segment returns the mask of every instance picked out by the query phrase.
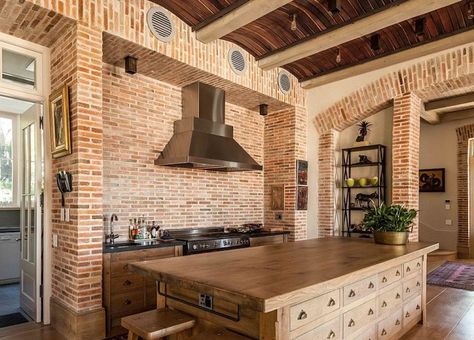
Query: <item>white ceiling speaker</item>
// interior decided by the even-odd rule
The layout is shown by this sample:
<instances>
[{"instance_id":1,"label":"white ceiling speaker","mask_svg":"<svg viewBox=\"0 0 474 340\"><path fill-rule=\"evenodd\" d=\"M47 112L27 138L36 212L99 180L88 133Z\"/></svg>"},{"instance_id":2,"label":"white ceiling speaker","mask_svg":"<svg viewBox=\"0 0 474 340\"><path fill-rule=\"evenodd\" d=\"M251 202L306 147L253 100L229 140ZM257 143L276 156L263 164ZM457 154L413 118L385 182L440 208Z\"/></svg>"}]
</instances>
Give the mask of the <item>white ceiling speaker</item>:
<instances>
[{"instance_id":1,"label":"white ceiling speaker","mask_svg":"<svg viewBox=\"0 0 474 340\"><path fill-rule=\"evenodd\" d=\"M237 48L230 48L228 54L228 61L231 68L234 73L238 75L242 75L246 70L247 69L247 65L244 54L243 54L242 50L241 50Z\"/></svg>"},{"instance_id":2,"label":"white ceiling speaker","mask_svg":"<svg viewBox=\"0 0 474 340\"><path fill-rule=\"evenodd\" d=\"M280 91L284 94L288 94L291 90L291 80L288 72L284 70L281 70L278 75L278 84Z\"/></svg>"},{"instance_id":3,"label":"white ceiling speaker","mask_svg":"<svg viewBox=\"0 0 474 340\"><path fill-rule=\"evenodd\" d=\"M168 42L172 40L175 34L175 26L168 11L163 8L159 6L155 6L150 8L147 14L147 23L150 30L157 39L163 42Z\"/></svg>"}]
</instances>

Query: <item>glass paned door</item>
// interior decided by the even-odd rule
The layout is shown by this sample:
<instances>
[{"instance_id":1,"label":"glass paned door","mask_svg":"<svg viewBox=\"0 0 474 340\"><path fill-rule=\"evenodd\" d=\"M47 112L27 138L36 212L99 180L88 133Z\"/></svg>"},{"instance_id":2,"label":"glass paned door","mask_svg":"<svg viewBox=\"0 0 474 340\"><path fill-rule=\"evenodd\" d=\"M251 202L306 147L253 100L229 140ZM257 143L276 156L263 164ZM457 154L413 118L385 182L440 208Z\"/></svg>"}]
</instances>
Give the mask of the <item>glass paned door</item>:
<instances>
[{"instance_id":1,"label":"glass paned door","mask_svg":"<svg viewBox=\"0 0 474 340\"><path fill-rule=\"evenodd\" d=\"M40 113L39 111L33 121L23 121L21 126L22 163L21 200L20 204L21 212L21 258L20 263L21 279L20 302L21 307L32 319L37 321L41 319L41 305L39 297L40 293L41 273L41 255L39 252L42 233L42 216L39 195L41 191L42 183L42 163L39 158L42 153L41 149L42 145L36 117L39 117ZM40 105L36 104L38 111L40 110Z\"/></svg>"}]
</instances>

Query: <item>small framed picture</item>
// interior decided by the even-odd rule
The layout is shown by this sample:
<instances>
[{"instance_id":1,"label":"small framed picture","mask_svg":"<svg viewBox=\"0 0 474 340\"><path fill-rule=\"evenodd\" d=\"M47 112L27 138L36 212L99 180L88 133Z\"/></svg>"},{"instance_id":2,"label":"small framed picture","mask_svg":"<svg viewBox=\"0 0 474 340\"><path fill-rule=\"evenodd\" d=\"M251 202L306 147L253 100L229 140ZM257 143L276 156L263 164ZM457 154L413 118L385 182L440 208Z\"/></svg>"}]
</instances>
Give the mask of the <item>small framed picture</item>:
<instances>
[{"instance_id":1,"label":"small framed picture","mask_svg":"<svg viewBox=\"0 0 474 340\"><path fill-rule=\"evenodd\" d=\"M419 170L419 192L445 192L445 168L438 168L436 169L423 169Z\"/></svg>"},{"instance_id":2,"label":"small framed picture","mask_svg":"<svg viewBox=\"0 0 474 340\"><path fill-rule=\"evenodd\" d=\"M308 174L308 162L303 160L297 160L297 167L296 165L297 171L297 185L307 185L308 181L307 172Z\"/></svg>"},{"instance_id":3,"label":"small framed picture","mask_svg":"<svg viewBox=\"0 0 474 340\"><path fill-rule=\"evenodd\" d=\"M284 186L282 185L280 186L272 186L271 189L271 209L274 210L284 210Z\"/></svg>"},{"instance_id":4,"label":"small framed picture","mask_svg":"<svg viewBox=\"0 0 474 340\"><path fill-rule=\"evenodd\" d=\"M308 187L306 186L298 186L297 189L297 210L307 210L308 204Z\"/></svg>"},{"instance_id":5,"label":"small framed picture","mask_svg":"<svg viewBox=\"0 0 474 340\"><path fill-rule=\"evenodd\" d=\"M70 116L69 107L68 87L65 85L60 89L51 94L49 98L50 135L52 158L58 158L70 154L71 154Z\"/></svg>"}]
</instances>

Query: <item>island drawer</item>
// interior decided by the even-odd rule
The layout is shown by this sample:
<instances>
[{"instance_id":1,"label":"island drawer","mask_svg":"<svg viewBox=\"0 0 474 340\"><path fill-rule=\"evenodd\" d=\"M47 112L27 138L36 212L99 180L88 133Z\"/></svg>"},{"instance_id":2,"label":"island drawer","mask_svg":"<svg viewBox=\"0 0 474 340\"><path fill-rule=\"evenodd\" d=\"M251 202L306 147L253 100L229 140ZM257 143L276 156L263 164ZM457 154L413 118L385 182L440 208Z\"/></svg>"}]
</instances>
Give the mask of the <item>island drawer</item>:
<instances>
[{"instance_id":1,"label":"island drawer","mask_svg":"<svg viewBox=\"0 0 474 340\"><path fill-rule=\"evenodd\" d=\"M404 325L406 325L413 321L413 320L421 314L421 295L418 295L418 296L414 298L404 305L403 312L403 319Z\"/></svg>"},{"instance_id":2,"label":"island drawer","mask_svg":"<svg viewBox=\"0 0 474 340\"><path fill-rule=\"evenodd\" d=\"M377 338L377 329L376 325L373 325L368 328L355 336L350 339L357 340L376 340Z\"/></svg>"},{"instance_id":3,"label":"island drawer","mask_svg":"<svg viewBox=\"0 0 474 340\"><path fill-rule=\"evenodd\" d=\"M405 276L420 270L422 269L422 257L419 257L419 258L412 260L408 262L404 263L403 267L403 271L405 275Z\"/></svg>"},{"instance_id":4,"label":"island drawer","mask_svg":"<svg viewBox=\"0 0 474 340\"><path fill-rule=\"evenodd\" d=\"M110 282L111 286L111 294L118 294L126 292L131 292L143 289L144 277L137 274L128 274L126 275L116 277Z\"/></svg>"},{"instance_id":5,"label":"island drawer","mask_svg":"<svg viewBox=\"0 0 474 340\"><path fill-rule=\"evenodd\" d=\"M290 309L290 329L293 330L304 325L340 308L340 290L335 290L325 294L293 306Z\"/></svg>"},{"instance_id":6,"label":"island drawer","mask_svg":"<svg viewBox=\"0 0 474 340\"><path fill-rule=\"evenodd\" d=\"M143 289L135 292L131 293L118 294L113 296L111 300L111 310L112 318L120 317L140 312L144 310L144 294Z\"/></svg>"},{"instance_id":7,"label":"island drawer","mask_svg":"<svg viewBox=\"0 0 474 340\"><path fill-rule=\"evenodd\" d=\"M402 328L402 310L400 309L383 320L379 322L378 327L378 339L390 339L394 338L394 335L399 332Z\"/></svg>"},{"instance_id":8,"label":"island drawer","mask_svg":"<svg viewBox=\"0 0 474 340\"><path fill-rule=\"evenodd\" d=\"M403 283L403 299L405 300L416 294L421 291L422 285L422 276L420 272L419 274L412 278L407 280Z\"/></svg>"},{"instance_id":9,"label":"island drawer","mask_svg":"<svg viewBox=\"0 0 474 340\"><path fill-rule=\"evenodd\" d=\"M341 326L341 317L336 318L331 320L298 337L294 339L299 340L317 340L321 339L322 340L329 339L334 340L343 339L343 336Z\"/></svg>"},{"instance_id":10,"label":"island drawer","mask_svg":"<svg viewBox=\"0 0 474 340\"><path fill-rule=\"evenodd\" d=\"M344 312L343 321L344 337L346 338L352 336L355 332L371 323L376 320L377 316L377 303L375 298L371 300L345 313Z\"/></svg>"},{"instance_id":11,"label":"island drawer","mask_svg":"<svg viewBox=\"0 0 474 340\"><path fill-rule=\"evenodd\" d=\"M376 292L377 288L377 275L367 278L346 286L343 289L343 296L344 296L343 300L344 305L347 305L374 292Z\"/></svg>"},{"instance_id":12,"label":"island drawer","mask_svg":"<svg viewBox=\"0 0 474 340\"><path fill-rule=\"evenodd\" d=\"M398 265L380 273L378 275L379 288L382 288L387 286L401 279L402 275L402 266Z\"/></svg>"},{"instance_id":13,"label":"island drawer","mask_svg":"<svg viewBox=\"0 0 474 340\"><path fill-rule=\"evenodd\" d=\"M400 305L402 302L402 296L403 296L401 283L396 283L393 288L379 295L378 297L379 315L381 315L389 311L394 307Z\"/></svg>"}]
</instances>

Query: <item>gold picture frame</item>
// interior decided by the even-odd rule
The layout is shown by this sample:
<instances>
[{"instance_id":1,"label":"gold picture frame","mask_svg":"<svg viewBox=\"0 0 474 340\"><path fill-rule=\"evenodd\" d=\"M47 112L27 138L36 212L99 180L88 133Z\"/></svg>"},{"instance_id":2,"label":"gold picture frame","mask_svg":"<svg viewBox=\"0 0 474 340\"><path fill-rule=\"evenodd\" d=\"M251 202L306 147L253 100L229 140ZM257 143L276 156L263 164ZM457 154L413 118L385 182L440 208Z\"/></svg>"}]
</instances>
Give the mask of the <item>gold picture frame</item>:
<instances>
[{"instance_id":1,"label":"gold picture frame","mask_svg":"<svg viewBox=\"0 0 474 340\"><path fill-rule=\"evenodd\" d=\"M51 94L49 98L50 135L52 158L59 158L71 154L72 150L71 145L70 120L68 86L64 84L64 86Z\"/></svg>"}]
</instances>

